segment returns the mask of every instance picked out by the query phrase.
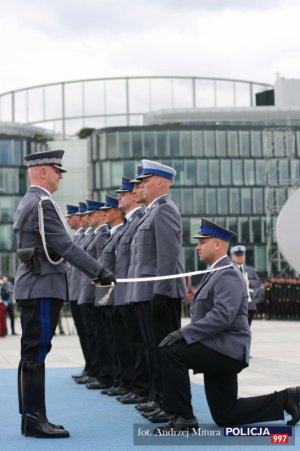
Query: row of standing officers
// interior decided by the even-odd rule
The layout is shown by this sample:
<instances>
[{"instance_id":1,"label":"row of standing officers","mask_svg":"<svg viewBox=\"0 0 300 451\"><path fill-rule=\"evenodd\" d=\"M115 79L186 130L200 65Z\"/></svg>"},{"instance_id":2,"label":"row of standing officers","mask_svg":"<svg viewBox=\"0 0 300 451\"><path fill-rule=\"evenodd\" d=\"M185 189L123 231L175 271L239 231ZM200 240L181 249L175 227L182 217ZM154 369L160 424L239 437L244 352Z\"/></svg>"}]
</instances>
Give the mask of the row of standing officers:
<instances>
[{"instance_id":1,"label":"row of standing officers","mask_svg":"<svg viewBox=\"0 0 300 451\"><path fill-rule=\"evenodd\" d=\"M78 384L85 384L88 389L99 389L111 396L118 396L119 401L125 404L136 404L144 402L140 407L143 413L151 414L148 419L153 422L166 422L170 416L163 410L159 352L158 345L166 335L180 327L181 309L181 302L186 293L185 282L183 278L160 280L158 276L163 276L183 273L182 256L182 240L181 217L177 207L168 196L170 185L176 172L173 168L153 161L143 160L134 180L123 177L121 187L117 190L118 198L106 195L105 203L90 201L74 206L68 205L68 224L75 230L74 241L93 257L99 259L103 266L113 272L118 280L123 279L158 277L156 281L118 283L113 291L93 286L88 278L80 273L73 267L70 272L69 283L71 309L80 340L86 364L83 372L73 378ZM142 203L145 209L140 208Z\"/></svg>"}]
</instances>

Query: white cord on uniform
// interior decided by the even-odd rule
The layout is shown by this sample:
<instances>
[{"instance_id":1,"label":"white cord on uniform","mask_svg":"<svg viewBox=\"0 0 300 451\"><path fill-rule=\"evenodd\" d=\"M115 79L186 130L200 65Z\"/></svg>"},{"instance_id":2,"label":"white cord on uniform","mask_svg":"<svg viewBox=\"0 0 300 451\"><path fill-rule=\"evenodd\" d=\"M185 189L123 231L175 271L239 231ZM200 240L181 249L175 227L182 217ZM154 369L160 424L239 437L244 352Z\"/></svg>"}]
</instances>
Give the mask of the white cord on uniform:
<instances>
[{"instance_id":1,"label":"white cord on uniform","mask_svg":"<svg viewBox=\"0 0 300 451\"><path fill-rule=\"evenodd\" d=\"M63 256L59 260L55 261L51 259L48 252L45 233L44 222L44 215L43 211L42 202L46 200L51 201L57 213L59 218L64 226L67 232L68 232L66 223L60 208L57 203L50 198L46 196L42 196L38 204L38 213L39 231L40 233L43 246L46 257L49 263L53 265L57 265L61 264L64 260Z\"/></svg>"}]
</instances>

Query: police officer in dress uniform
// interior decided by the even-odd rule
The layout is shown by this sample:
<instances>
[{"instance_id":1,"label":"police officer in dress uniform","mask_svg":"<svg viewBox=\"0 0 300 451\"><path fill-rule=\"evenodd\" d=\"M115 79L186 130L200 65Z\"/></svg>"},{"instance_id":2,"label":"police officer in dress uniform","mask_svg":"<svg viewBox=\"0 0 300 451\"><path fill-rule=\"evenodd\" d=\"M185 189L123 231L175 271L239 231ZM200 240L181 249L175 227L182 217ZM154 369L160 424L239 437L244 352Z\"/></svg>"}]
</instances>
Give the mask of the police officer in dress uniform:
<instances>
[{"instance_id":1,"label":"police officer in dress uniform","mask_svg":"<svg viewBox=\"0 0 300 451\"><path fill-rule=\"evenodd\" d=\"M99 326L103 327L103 340L101 344L101 353L103 358L102 362L106 373L105 378L107 382L110 382L111 386L102 390L101 394L116 395L115 388L119 385L120 379L120 370L112 326L112 320L114 301L114 290L108 296L107 289L100 288L95 291L95 304L99 310L98 317L100 321ZM105 218L106 222L110 228L110 235L104 245L102 251L100 260L101 264L115 272L116 258L116 246L122 231L123 225L124 215L122 211L118 209L118 199L109 195L105 195L105 205L101 208L105 213ZM104 376L102 372L102 381Z\"/></svg>"},{"instance_id":2,"label":"police officer in dress uniform","mask_svg":"<svg viewBox=\"0 0 300 451\"><path fill-rule=\"evenodd\" d=\"M242 245L237 245L232 247L230 251L232 261L237 265L244 277L248 286L248 318L249 326L251 325L254 315L256 311L256 306L260 301L261 286L261 282L256 272L255 268L247 264L246 263L246 247Z\"/></svg>"},{"instance_id":3,"label":"police officer in dress uniform","mask_svg":"<svg viewBox=\"0 0 300 451\"><path fill-rule=\"evenodd\" d=\"M91 284L90 279L83 273L81 273L78 285L78 304L80 307L83 318L85 338L89 357L89 367L86 375L75 380L80 384L92 384L96 380L100 370L98 338L97 333L97 324L95 314L94 300L95 296L95 285ZM105 217L101 209L104 203L93 200L87 200L87 221L91 231L84 243L84 248L87 253L94 258L99 259L101 255L102 249L109 235L109 230L105 220Z\"/></svg>"},{"instance_id":4,"label":"police officer in dress uniform","mask_svg":"<svg viewBox=\"0 0 300 451\"><path fill-rule=\"evenodd\" d=\"M116 346L116 350L120 365L120 382L118 387L114 390L114 394L120 396L130 392L134 392L136 396L143 396L148 395L148 380L141 380L141 374L138 368L140 364L140 346L142 337L138 334L139 330L136 326L132 305L126 294L127 283L123 283L116 286L114 292L114 303L112 321L112 327ZM143 214L143 210L137 202L135 194L133 193L134 185L128 177L122 177L122 184L116 191L118 194L118 208L125 214L124 224L116 245L116 255L115 276L118 278L127 278L130 259L130 245L138 223Z\"/></svg>"},{"instance_id":5,"label":"police officer in dress uniform","mask_svg":"<svg viewBox=\"0 0 300 451\"><path fill-rule=\"evenodd\" d=\"M71 312L74 322L85 361L85 365L81 373L72 374L72 377L75 378L79 377L86 373L89 365L88 360L88 354L84 334L84 328L82 318L79 307L77 303L78 297L78 274L79 270L74 266L69 265L68 274L68 285L70 308ZM81 223L81 217L78 213L81 207L79 203L79 207L72 205L67 205L67 214L64 216L67 218L67 222L70 228L75 231L73 238L73 242L79 246L84 234L84 229Z\"/></svg>"},{"instance_id":6,"label":"police officer in dress uniform","mask_svg":"<svg viewBox=\"0 0 300 451\"><path fill-rule=\"evenodd\" d=\"M69 437L69 432L59 425L55 425L49 422L46 415L45 398L45 358L51 347L51 342L58 320L60 311L63 303L67 297L67 285L65 260L78 267L91 278L106 285L115 280L111 272L103 268L99 262L89 256L72 241L66 229L63 216L58 206L52 199L52 193L57 190L63 173L66 172L61 163L64 150L53 150L29 155L25 157L27 164L29 177L31 185L17 207L14 224L18 245L17 254L21 261L15 277L15 297L21 309L21 325L22 329L21 346L21 358L18 374L19 400L19 409L22 416L21 432L26 436L50 438L62 438Z\"/></svg>"},{"instance_id":7,"label":"police officer in dress uniform","mask_svg":"<svg viewBox=\"0 0 300 451\"><path fill-rule=\"evenodd\" d=\"M231 261L227 255L229 242L234 233L206 219L201 219L198 234L193 237L199 240L196 248L200 260L208 264L210 268L216 271L207 273L202 280L194 298L191 323L168 335L160 344L163 379L164 401L165 410L172 414L169 423L156 429L154 433L188 430L199 427L192 410L189 369L204 374L204 382L206 397L213 419L219 426L230 425L237 425L279 420L284 420L284 410L293 417L287 424L296 424L300 418L300 387L291 388L266 395L238 399L238 383L237 374L248 366L251 335L247 318L248 302L247 289L244 278L240 271Z\"/></svg>"},{"instance_id":8,"label":"police officer in dress uniform","mask_svg":"<svg viewBox=\"0 0 300 451\"><path fill-rule=\"evenodd\" d=\"M183 272L182 257L182 224L180 212L169 196L169 189L176 172L174 168L154 161L142 159L142 175L136 178L142 181L139 188L146 210L138 225L131 246L131 256L129 273L134 277L164 276L168 275L179 274ZM148 367L152 385L148 404L154 403L153 410L144 414L150 421L157 422L166 421L167 415L162 409L161 377L158 345L165 335L180 326L181 316L181 301L186 293L185 281L181 278L150 282L132 283L131 297L144 341L148 360Z\"/></svg>"}]
</instances>

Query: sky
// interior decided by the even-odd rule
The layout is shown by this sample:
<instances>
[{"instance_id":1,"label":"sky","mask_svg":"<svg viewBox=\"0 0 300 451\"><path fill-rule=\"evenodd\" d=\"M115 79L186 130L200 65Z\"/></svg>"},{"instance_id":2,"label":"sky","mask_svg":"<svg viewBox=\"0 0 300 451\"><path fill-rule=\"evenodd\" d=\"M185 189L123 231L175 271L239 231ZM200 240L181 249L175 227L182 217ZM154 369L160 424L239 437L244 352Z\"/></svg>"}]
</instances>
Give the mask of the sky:
<instances>
[{"instance_id":1,"label":"sky","mask_svg":"<svg viewBox=\"0 0 300 451\"><path fill-rule=\"evenodd\" d=\"M89 78L141 75L178 75L231 78L270 83L274 83L277 77L300 78L300 35L299 30L300 2L296 0L87 0L0 0L0 52L1 56L0 93L37 84Z\"/></svg>"}]
</instances>

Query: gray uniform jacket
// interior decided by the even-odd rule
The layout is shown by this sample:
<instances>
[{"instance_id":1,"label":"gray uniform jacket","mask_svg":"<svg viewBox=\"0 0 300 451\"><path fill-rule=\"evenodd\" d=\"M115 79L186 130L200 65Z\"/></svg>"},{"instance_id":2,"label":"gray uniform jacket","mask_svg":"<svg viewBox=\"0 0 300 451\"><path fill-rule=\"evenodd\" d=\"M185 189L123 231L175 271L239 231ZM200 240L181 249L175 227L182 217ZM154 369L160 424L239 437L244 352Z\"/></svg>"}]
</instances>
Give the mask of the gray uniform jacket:
<instances>
[{"instance_id":1,"label":"gray uniform jacket","mask_svg":"<svg viewBox=\"0 0 300 451\"><path fill-rule=\"evenodd\" d=\"M141 208L134 212L128 221L123 225L122 233L119 238L117 244L116 249L116 253L115 278L127 278L128 271L130 260L130 248L132 239L136 230L137 225L144 213ZM118 283L114 290L114 297L115 305L124 305L130 303L130 297L127 293L127 289L129 284L125 283Z\"/></svg>"},{"instance_id":2,"label":"gray uniform jacket","mask_svg":"<svg viewBox=\"0 0 300 451\"><path fill-rule=\"evenodd\" d=\"M177 207L173 201L167 196L163 196L156 200L150 209L145 212L138 225L131 246L131 256L128 277L162 276L183 273L182 256L182 227L181 216ZM186 293L185 279L179 278L150 282L141 282L131 284L130 293L131 302L149 301L152 297L154 293L173 298L183 298Z\"/></svg>"},{"instance_id":3,"label":"gray uniform jacket","mask_svg":"<svg viewBox=\"0 0 300 451\"><path fill-rule=\"evenodd\" d=\"M108 238L102 249L100 260L101 265L107 269L115 273L116 258L116 249L117 243L122 233L123 227L122 223L119 228L115 232L115 233ZM97 301L103 297L107 293L108 289L104 288L96 288L95 293L95 301L97 306ZM115 299L114 293L115 289L110 294L108 302L105 305L109 306L114 304L114 297Z\"/></svg>"},{"instance_id":4,"label":"gray uniform jacket","mask_svg":"<svg viewBox=\"0 0 300 451\"><path fill-rule=\"evenodd\" d=\"M87 243L85 247L86 252L91 256L96 259L100 258L103 247L109 236L109 230L106 224L97 229L93 234L91 238ZM79 305L85 303L90 303L94 304L95 296L95 286L91 283L90 279L87 275L82 273L80 278L80 282L78 303Z\"/></svg>"},{"instance_id":5,"label":"gray uniform jacket","mask_svg":"<svg viewBox=\"0 0 300 451\"><path fill-rule=\"evenodd\" d=\"M191 323L181 328L184 339L189 345L199 341L204 345L220 353L230 357L245 362L248 366L251 338L251 334L248 322L248 304L246 284L242 274L236 266L233 265L230 267L216 272L208 273L203 279L198 290L195 294L194 301L191 311ZM216 267L224 266L231 263L230 257L225 257L217 263Z\"/></svg>"},{"instance_id":6,"label":"gray uniform jacket","mask_svg":"<svg viewBox=\"0 0 300 451\"><path fill-rule=\"evenodd\" d=\"M78 279L80 272L75 266L73 266L69 265L68 272L67 272L69 301L77 301L78 299ZM84 230L82 227L73 237L73 242L76 244L80 246L80 244L84 236Z\"/></svg>"},{"instance_id":7,"label":"gray uniform jacket","mask_svg":"<svg viewBox=\"0 0 300 451\"><path fill-rule=\"evenodd\" d=\"M67 300L67 289L66 266L64 262L56 266L43 259L41 262L41 275L35 275L28 269L24 263L21 263L17 271L15 279L15 295L16 299L34 299L47 297L52 298L57 298L63 300ZM44 222L46 239L49 253L58 257L63 257L64 259L84 272L91 278L97 278L102 267L100 263L88 255L78 246L74 244L58 216L51 200L43 202ZM20 240L20 228L23 227L22 242L22 248L29 248L33 247L42 250L43 248L38 223L38 204L40 197L45 196L45 191L38 187L30 187L27 192L21 200L17 208L14 224L14 230L17 235L18 243Z\"/></svg>"},{"instance_id":8,"label":"gray uniform jacket","mask_svg":"<svg viewBox=\"0 0 300 451\"><path fill-rule=\"evenodd\" d=\"M260 302L261 290L261 282L258 276L254 267L248 265L244 265L244 270L247 274L248 276L249 286L250 290L253 290L253 295L252 293L250 294L252 301L248 303L248 310L256 310L256 304Z\"/></svg>"}]
</instances>

